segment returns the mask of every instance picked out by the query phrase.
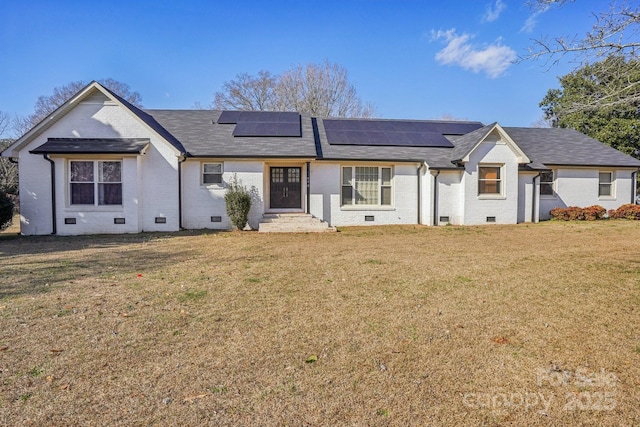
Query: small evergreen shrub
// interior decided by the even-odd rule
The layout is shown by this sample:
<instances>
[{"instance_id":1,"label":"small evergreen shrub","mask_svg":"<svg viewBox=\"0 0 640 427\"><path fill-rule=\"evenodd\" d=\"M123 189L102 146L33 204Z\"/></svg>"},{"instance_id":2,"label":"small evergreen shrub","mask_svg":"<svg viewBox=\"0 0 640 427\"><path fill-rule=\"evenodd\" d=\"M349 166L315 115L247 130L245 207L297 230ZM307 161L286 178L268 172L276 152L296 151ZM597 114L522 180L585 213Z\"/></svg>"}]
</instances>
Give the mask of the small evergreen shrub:
<instances>
[{"instance_id":1,"label":"small evergreen shrub","mask_svg":"<svg viewBox=\"0 0 640 427\"><path fill-rule=\"evenodd\" d=\"M630 204L626 204L619 207L618 209L609 211L609 217L612 218L617 219L640 220L640 205Z\"/></svg>"},{"instance_id":2,"label":"small evergreen shrub","mask_svg":"<svg viewBox=\"0 0 640 427\"><path fill-rule=\"evenodd\" d=\"M248 221L248 217L251 206L251 195L243 185L237 180L237 176L235 174L232 181L228 185L225 195L226 210L231 222L237 229L242 230L244 229Z\"/></svg>"},{"instance_id":3,"label":"small evergreen shrub","mask_svg":"<svg viewBox=\"0 0 640 427\"><path fill-rule=\"evenodd\" d=\"M4 191L0 191L0 231L4 230L12 224L12 220L14 212L14 204L10 197Z\"/></svg>"}]
</instances>

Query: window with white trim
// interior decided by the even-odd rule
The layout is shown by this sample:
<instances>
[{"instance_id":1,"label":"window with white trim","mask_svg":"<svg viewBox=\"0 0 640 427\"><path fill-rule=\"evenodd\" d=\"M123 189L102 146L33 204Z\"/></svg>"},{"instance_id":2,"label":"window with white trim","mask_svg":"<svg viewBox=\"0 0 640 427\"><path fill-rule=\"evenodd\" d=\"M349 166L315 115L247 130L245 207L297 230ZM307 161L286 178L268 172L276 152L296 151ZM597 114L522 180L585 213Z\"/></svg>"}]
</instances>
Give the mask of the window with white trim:
<instances>
[{"instance_id":1,"label":"window with white trim","mask_svg":"<svg viewBox=\"0 0 640 427\"><path fill-rule=\"evenodd\" d=\"M341 205L345 206L352 205L387 206L392 206L392 167L365 166L342 166L341 199Z\"/></svg>"},{"instance_id":2,"label":"window with white trim","mask_svg":"<svg viewBox=\"0 0 640 427\"><path fill-rule=\"evenodd\" d=\"M72 205L122 205L122 162L118 160L93 161L83 160L81 161L69 161L69 189L70 193L69 202Z\"/></svg>"},{"instance_id":3,"label":"window with white trim","mask_svg":"<svg viewBox=\"0 0 640 427\"><path fill-rule=\"evenodd\" d=\"M223 163L202 163L202 183L206 185L207 184L223 184Z\"/></svg>"},{"instance_id":4,"label":"window with white trim","mask_svg":"<svg viewBox=\"0 0 640 427\"><path fill-rule=\"evenodd\" d=\"M554 196L554 171L544 171L546 172L541 172L540 177L540 196Z\"/></svg>"},{"instance_id":5,"label":"window with white trim","mask_svg":"<svg viewBox=\"0 0 640 427\"><path fill-rule=\"evenodd\" d=\"M493 165L489 166L479 166L478 189L478 195L489 195L494 196L502 194L502 189L503 185L502 178L502 166Z\"/></svg>"},{"instance_id":6,"label":"window with white trim","mask_svg":"<svg viewBox=\"0 0 640 427\"><path fill-rule=\"evenodd\" d=\"M613 172L608 171L604 172L600 171L599 174L599 184L598 197L613 197L613 183L614 181Z\"/></svg>"}]
</instances>

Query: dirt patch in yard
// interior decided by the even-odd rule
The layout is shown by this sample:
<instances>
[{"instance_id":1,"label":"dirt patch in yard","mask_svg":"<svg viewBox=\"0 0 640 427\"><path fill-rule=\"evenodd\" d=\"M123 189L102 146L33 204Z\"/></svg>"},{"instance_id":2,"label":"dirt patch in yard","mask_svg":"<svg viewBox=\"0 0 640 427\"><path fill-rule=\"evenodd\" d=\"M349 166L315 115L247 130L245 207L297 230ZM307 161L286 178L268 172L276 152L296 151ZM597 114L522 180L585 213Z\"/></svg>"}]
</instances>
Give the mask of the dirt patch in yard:
<instances>
[{"instance_id":1,"label":"dirt patch in yard","mask_svg":"<svg viewBox=\"0 0 640 427\"><path fill-rule=\"evenodd\" d=\"M640 223L609 221L600 223L547 223L535 225L431 228L417 226L348 228L332 234L268 234L232 232L193 232L123 236L0 238L0 423L7 425L471 425L634 425L640 423Z\"/></svg>"}]
</instances>

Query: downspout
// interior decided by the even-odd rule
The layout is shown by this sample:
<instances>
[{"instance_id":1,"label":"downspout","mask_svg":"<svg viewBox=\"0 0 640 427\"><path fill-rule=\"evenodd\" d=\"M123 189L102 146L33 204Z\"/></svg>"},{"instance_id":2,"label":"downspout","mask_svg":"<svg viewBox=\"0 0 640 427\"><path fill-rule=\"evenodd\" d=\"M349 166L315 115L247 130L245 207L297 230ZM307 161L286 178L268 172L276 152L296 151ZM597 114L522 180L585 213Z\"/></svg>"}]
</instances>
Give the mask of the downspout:
<instances>
[{"instance_id":1,"label":"downspout","mask_svg":"<svg viewBox=\"0 0 640 427\"><path fill-rule=\"evenodd\" d=\"M178 159L178 204L179 226L179 230L183 230L182 221L182 168L181 166L184 161L186 161L187 157L186 153L181 153Z\"/></svg>"},{"instance_id":2,"label":"downspout","mask_svg":"<svg viewBox=\"0 0 640 427\"><path fill-rule=\"evenodd\" d=\"M540 179L541 173L539 173L533 178L532 182L533 186L532 191L532 203L531 222L533 223L537 223L536 216L536 179Z\"/></svg>"},{"instance_id":3,"label":"downspout","mask_svg":"<svg viewBox=\"0 0 640 427\"><path fill-rule=\"evenodd\" d=\"M309 214L310 212L310 162L306 162L306 213Z\"/></svg>"},{"instance_id":4,"label":"downspout","mask_svg":"<svg viewBox=\"0 0 640 427\"><path fill-rule=\"evenodd\" d=\"M420 174L421 170L425 163L424 161L421 161L417 169L417 224L420 225L421 223L421 176Z\"/></svg>"},{"instance_id":5,"label":"downspout","mask_svg":"<svg viewBox=\"0 0 640 427\"><path fill-rule=\"evenodd\" d=\"M636 204L637 186L637 175L638 171L634 171L632 174L631 189L631 204Z\"/></svg>"},{"instance_id":6,"label":"downspout","mask_svg":"<svg viewBox=\"0 0 640 427\"><path fill-rule=\"evenodd\" d=\"M438 169L436 174L434 176L434 184L433 205L433 225L436 226L438 225L437 217L438 215L438 177L441 171Z\"/></svg>"},{"instance_id":7,"label":"downspout","mask_svg":"<svg viewBox=\"0 0 640 427\"><path fill-rule=\"evenodd\" d=\"M55 172L55 162L49 158L48 154L44 153L42 157L50 163L51 173L51 185L52 207L52 235L57 234L57 228L56 205L56 195Z\"/></svg>"}]
</instances>

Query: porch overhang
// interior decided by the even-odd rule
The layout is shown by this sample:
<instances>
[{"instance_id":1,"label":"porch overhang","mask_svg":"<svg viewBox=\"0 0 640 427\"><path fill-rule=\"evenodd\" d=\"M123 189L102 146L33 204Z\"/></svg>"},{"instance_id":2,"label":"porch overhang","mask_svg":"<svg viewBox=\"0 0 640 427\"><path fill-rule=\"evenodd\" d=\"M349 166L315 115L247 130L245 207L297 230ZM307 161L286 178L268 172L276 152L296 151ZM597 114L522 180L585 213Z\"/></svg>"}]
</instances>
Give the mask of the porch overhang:
<instances>
[{"instance_id":1,"label":"porch overhang","mask_svg":"<svg viewBox=\"0 0 640 427\"><path fill-rule=\"evenodd\" d=\"M96 154L144 155L151 141L147 138L49 138L45 143L30 152L32 154Z\"/></svg>"}]
</instances>

